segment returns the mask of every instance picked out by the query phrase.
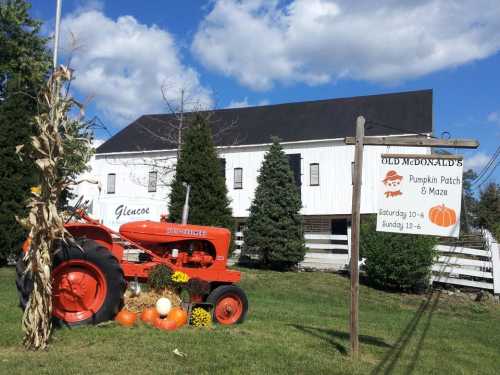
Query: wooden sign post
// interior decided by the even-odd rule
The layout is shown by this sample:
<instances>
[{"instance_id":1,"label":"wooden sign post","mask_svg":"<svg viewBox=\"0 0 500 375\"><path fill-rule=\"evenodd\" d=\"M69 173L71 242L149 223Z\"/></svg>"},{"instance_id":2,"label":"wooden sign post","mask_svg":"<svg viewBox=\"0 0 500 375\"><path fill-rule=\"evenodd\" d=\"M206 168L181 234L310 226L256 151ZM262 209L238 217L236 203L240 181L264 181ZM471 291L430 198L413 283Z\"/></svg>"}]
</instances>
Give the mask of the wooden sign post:
<instances>
[{"instance_id":1,"label":"wooden sign post","mask_svg":"<svg viewBox=\"0 0 500 375\"><path fill-rule=\"evenodd\" d=\"M427 147L476 148L480 145L476 140L460 139L448 139L446 140L421 137L365 137L364 133L366 120L363 116L359 116L356 121L356 137L345 137L345 144L350 145L355 145L355 154L352 173L352 182L353 186L352 197L351 240L350 274L351 282L350 337L351 355L356 359L359 354L358 323L359 311L358 299L359 295L359 248L360 226L360 212L363 158L363 151L364 145L395 146L418 147Z\"/></svg>"},{"instance_id":2,"label":"wooden sign post","mask_svg":"<svg viewBox=\"0 0 500 375\"><path fill-rule=\"evenodd\" d=\"M361 190L362 180L363 148L365 121L365 117L358 116L356 123L355 154L352 181L353 188L352 197L352 212L351 235L351 248L350 267L351 289L350 329L350 333L351 353L356 357L359 351L358 330L358 312L359 276L359 247L360 215Z\"/></svg>"}]
</instances>

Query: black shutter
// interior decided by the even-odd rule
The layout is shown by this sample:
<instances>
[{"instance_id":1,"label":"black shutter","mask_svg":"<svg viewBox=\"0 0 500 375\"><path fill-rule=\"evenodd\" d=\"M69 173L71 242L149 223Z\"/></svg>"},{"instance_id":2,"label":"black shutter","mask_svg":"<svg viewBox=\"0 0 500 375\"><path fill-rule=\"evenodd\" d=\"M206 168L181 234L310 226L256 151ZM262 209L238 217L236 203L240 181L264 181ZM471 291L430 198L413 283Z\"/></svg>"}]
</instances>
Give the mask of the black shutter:
<instances>
[{"instance_id":1,"label":"black shutter","mask_svg":"<svg viewBox=\"0 0 500 375\"><path fill-rule=\"evenodd\" d=\"M225 180L226 176L226 160L223 158L218 158L220 170L221 177L222 176Z\"/></svg>"},{"instance_id":2,"label":"black shutter","mask_svg":"<svg viewBox=\"0 0 500 375\"><path fill-rule=\"evenodd\" d=\"M290 167L293 173L295 184L298 188L300 194L301 186L301 154L288 154L287 156Z\"/></svg>"}]
</instances>

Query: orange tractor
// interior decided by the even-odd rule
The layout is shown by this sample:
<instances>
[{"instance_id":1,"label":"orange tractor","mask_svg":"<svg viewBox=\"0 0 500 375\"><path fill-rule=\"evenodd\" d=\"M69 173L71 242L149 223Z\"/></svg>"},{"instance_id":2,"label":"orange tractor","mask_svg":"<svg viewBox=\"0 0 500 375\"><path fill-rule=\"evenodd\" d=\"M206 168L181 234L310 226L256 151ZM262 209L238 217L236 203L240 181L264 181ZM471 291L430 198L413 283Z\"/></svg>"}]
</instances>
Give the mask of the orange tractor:
<instances>
[{"instance_id":1,"label":"orange tractor","mask_svg":"<svg viewBox=\"0 0 500 375\"><path fill-rule=\"evenodd\" d=\"M209 283L210 291L207 295L196 296L198 301L213 304L213 320L221 324L241 323L245 318L248 308L248 300L243 290L234 284L240 281L240 272L226 269L231 238L231 232L224 228L170 223L165 220L159 222L149 221L138 221L125 224L116 232L88 216L82 208L80 200L74 208L70 220L64 225L76 240L77 245L70 243L61 245L54 255L52 272L53 316L57 322L70 326L86 324L94 324L113 319L123 305L123 297L128 281L146 281L150 270L157 265L162 264L167 266L173 271L182 271L192 278L198 278ZM25 272L25 265L22 256L17 265L17 277L16 281L21 307L25 308L33 286L31 274Z\"/></svg>"}]
</instances>

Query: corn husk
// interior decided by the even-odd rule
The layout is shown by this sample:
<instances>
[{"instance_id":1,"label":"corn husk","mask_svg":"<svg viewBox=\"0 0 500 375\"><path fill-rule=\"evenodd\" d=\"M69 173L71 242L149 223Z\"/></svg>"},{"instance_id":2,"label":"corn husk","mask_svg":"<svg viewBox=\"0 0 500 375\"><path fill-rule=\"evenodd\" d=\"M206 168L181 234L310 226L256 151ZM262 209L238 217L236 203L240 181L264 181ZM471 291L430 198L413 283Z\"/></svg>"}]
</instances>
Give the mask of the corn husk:
<instances>
[{"instance_id":1,"label":"corn husk","mask_svg":"<svg viewBox=\"0 0 500 375\"><path fill-rule=\"evenodd\" d=\"M69 95L61 96L60 91L62 84L71 80L71 71L62 66L54 71L38 99L38 103L41 113L34 118L37 135L32 137L29 145L20 145L15 149L21 157L32 159L36 167L40 186L32 189L27 205L29 212L26 218L18 218L19 222L28 230L31 241L29 248L24 257L26 264L26 272L30 273L33 280L33 289L23 315L22 324L24 335L23 343L27 349L35 350L47 348L52 329L52 301L51 268L56 241L66 241L71 240L71 235L64 229L64 222L57 209L58 200L63 189L72 183L67 177L62 177L60 171L65 165L64 143L67 139L67 127L76 121L68 115L76 103Z\"/></svg>"}]
</instances>

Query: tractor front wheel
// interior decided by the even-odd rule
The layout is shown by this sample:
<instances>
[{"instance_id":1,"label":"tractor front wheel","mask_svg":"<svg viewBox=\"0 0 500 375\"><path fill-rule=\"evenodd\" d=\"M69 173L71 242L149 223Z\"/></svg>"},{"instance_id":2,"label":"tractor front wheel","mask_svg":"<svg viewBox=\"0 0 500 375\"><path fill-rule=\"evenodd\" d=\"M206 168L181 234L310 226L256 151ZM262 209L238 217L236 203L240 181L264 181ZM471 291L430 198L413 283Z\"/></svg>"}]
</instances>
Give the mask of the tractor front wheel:
<instances>
[{"instance_id":1,"label":"tractor front wheel","mask_svg":"<svg viewBox=\"0 0 500 375\"><path fill-rule=\"evenodd\" d=\"M113 319L121 307L124 290L126 285L121 267L115 257L105 248L90 240L82 239L77 241L81 248L74 245L63 245L54 255L52 274L53 316L56 322L70 326L90 324L96 324ZM20 299L20 304L23 309L26 307L30 293L33 287L33 281L30 274L24 272L25 266L22 257L18 262L16 284L18 288Z\"/></svg>"},{"instance_id":2,"label":"tractor front wheel","mask_svg":"<svg viewBox=\"0 0 500 375\"><path fill-rule=\"evenodd\" d=\"M237 286L233 285L223 285L214 289L207 298L207 302L213 304L214 308L212 317L214 321L220 324L228 325L240 323L244 322L248 309L248 300L243 290Z\"/></svg>"}]
</instances>

